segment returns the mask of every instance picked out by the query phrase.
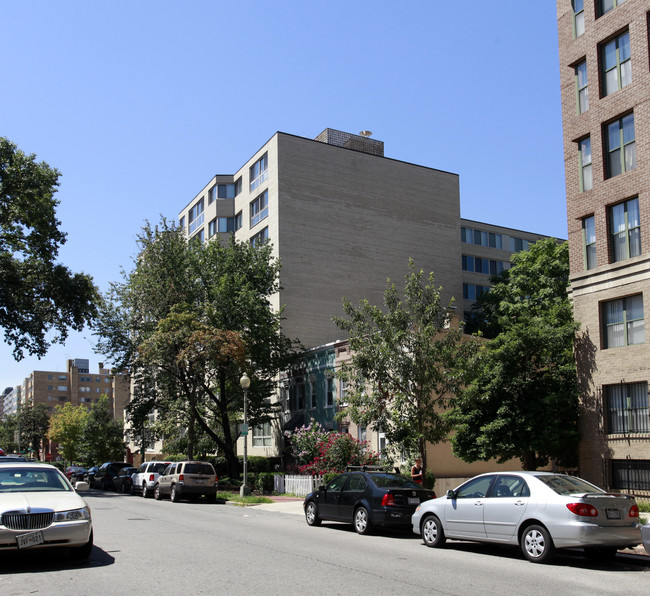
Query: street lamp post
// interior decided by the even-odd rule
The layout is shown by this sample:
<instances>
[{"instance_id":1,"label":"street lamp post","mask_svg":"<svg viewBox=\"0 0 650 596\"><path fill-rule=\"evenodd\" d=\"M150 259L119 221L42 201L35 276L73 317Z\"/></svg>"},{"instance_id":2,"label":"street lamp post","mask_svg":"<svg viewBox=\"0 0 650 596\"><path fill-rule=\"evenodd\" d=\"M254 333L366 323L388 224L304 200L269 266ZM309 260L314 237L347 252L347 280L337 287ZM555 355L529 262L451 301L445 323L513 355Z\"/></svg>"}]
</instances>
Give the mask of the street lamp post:
<instances>
[{"instance_id":1,"label":"street lamp post","mask_svg":"<svg viewBox=\"0 0 650 596\"><path fill-rule=\"evenodd\" d=\"M248 390L251 382L246 372L245 371L240 379L240 386L242 387L244 396L244 416L243 420L242 433L244 440L243 467L243 483L240 489L240 496L245 496L250 494L250 489L248 485L247 453L248 433Z\"/></svg>"}]
</instances>

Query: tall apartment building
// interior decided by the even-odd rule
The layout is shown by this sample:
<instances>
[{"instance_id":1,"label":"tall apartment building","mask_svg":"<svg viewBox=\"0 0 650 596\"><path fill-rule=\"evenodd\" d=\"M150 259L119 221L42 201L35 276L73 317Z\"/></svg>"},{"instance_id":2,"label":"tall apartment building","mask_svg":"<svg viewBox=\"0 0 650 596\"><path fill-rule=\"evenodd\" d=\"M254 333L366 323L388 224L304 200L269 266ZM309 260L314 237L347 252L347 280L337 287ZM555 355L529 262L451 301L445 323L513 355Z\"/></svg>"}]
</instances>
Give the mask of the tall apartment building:
<instances>
[{"instance_id":1,"label":"tall apartment building","mask_svg":"<svg viewBox=\"0 0 650 596\"><path fill-rule=\"evenodd\" d=\"M650 87L649 40L650 4L640 0L557 0L557 8L569 243L571 268L570 291L576 318L582 325L577 350L582 406L581 418L580 475L612 489L650 493L650 421L648 403L648 381L650 377L650 344L645 332L645 314L650 312L650 227Z\"/></svg>"},{"instance_id":2,"label":"tall apartment building","mask_svg":"<svg viewBox=\"0 0 650 596\"><path fill-rule=\"evenodd\" d=\"M462 293L459 186L458 175L384 157L383 142L326 128L315 140L277 132L233 174L214 176L180 213L179 218L189 237L206 240L233 233L237 239L254 243L268 239L282 264L280 279L283 289L274 299L273 307L285 306L284 333L290 337L300 339L306 347L318 346L337 340L342 334L330 319L334 315L342 315L342 296L357 302L364 297L374 303L381 303L388 276L400 285L408 269L408 259L412 256L417 267L435 273L437 283L443 286L446 300Z\"/></svg>"}]
</instances>

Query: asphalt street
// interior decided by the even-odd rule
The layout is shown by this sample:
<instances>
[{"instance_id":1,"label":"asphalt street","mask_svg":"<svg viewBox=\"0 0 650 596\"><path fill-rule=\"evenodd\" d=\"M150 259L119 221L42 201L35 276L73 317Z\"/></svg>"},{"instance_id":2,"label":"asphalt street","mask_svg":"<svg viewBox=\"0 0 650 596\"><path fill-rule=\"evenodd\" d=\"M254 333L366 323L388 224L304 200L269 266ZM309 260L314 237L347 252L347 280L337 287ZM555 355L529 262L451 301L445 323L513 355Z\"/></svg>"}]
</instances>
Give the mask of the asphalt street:
<instances>
[{"instance_id":1,"label":"asphalt street","mask_svg":"<svg viewBox=\"0 0 650 596\"><path fill-rule=\"evenodd\" d=\"M428 549L416 535L406 532L387 532L359 537L348 524L325 523L320 527L308 527L303 517L301 501L287 501L251 507L163 501L91 490L85 497L92 508L96 544L88 562L75 563L63 552L34 551L0 556L0 595L120 595L133 592L152 594L347 594L373 594L500 595L506 594L645 595L650 591L650 557L620 556L613 563L597 564L574 552L561 553L551 565L535 565L524 560L518 549L456 542L443 549Z\"/></svg>"}]
</instances>

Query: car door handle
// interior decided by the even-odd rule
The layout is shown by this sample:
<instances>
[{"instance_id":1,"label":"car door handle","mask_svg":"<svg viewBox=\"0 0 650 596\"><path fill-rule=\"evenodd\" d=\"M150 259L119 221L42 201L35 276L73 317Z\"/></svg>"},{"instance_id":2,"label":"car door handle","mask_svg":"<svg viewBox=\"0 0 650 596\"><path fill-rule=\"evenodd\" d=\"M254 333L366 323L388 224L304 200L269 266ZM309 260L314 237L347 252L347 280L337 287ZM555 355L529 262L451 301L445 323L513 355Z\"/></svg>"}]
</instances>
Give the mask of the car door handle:
<instances>
[{"instance_id":1,"label":"car door handle","mask_svg":"<svg viewBox=\"0 0 650 596\"><path fill-rule=\"evenodd\" d=\"M522 506L526 504L524 501L519 500L514 503L516 507L517 506Z\"/></svg>"},{"instance_id":2,"label":"car door handle","mask_svg":"<svg viewBox=\"0 0 650 596\"><path fill-rule=\"evenodd\" d=\"M483 502L481 501L475 501L475 506L482 506L483 504Z\"/></svg>"}]
</instances>

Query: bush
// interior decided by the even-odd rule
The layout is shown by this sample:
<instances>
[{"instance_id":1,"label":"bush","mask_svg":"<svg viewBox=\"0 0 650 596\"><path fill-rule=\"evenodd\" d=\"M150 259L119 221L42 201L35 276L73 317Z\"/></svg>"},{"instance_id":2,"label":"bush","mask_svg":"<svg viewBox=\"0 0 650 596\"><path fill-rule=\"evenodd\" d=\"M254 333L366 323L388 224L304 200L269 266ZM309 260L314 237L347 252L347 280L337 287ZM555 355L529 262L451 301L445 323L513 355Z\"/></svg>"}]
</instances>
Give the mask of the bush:
<instances>
[{"instance_id":1,"label":"bush","mask_svg":"<svg viewBox=\"0 0 650 596\"><path fill-rule=\"evenodd\" d=\"M273 491L274 487L274 478L275 474L270 472L262 472L258 474L257 479L255 486L260 491L269 493Z\"/></svg>"},{"instance_id":2,"label":"bush","mask_svg":"<svg viewBox=\"0 0 650 596\"><path fill-rule=\"evenodd\" d=\"M339 475L339 473L337 472L330 472L323 475L323 479L325 483L325 484L329 484L333 479Z\"/></svg>"},{"instance_id":3,"label":"bush","mask_svg":"<svg viewBox=\"0 0 650 596\"><path fill-rule=\"evenodd\" d=\"M434 474L429 470L425 470L424 475L424 488L428 489L433 490L435 484L436 478Z\"/></svg>"}]
</instances>

